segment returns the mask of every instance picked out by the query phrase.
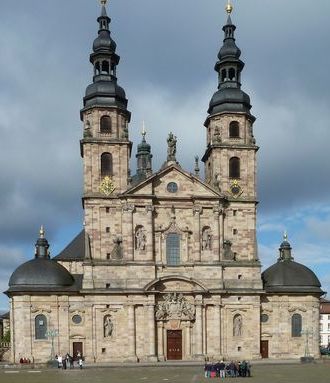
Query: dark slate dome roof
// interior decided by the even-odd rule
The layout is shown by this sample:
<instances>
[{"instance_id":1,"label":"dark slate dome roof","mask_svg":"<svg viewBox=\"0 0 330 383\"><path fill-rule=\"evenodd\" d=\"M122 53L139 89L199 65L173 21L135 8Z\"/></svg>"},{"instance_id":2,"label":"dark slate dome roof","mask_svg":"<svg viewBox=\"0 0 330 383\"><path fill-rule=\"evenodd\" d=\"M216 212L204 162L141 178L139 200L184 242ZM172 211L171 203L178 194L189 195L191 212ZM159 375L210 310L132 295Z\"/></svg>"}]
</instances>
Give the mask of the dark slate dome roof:
<instances>
[{"instance_id":1,"label":"dark slate dome roof","mask_svg":"<svg viewBox=\"0 0 330 383\"><path fill-rule=\"evenodd\" d=\"M280 257L277 262L277 263L271 266L262 273L262 278L266 292L276 293L280 293L284 292L289 293L315 293L322 294L321 284L314 272L307 267L294 261L291 255L291 247L286 238L280 245Z\"/></svg>"},{"instance_id":2,"label":"dark slate dome roof","mask_svg":"<svg viewBox=\"0 0 330 383\"><path fill-rule=\"evenodd\" d=\"M210 102L209 107L208 113L212 115L213 114L219 113L224 111L229 112L244 112L250 114L251 105L250 102L250 98L245 92L238 88L232 88L228 87L228 88L218 90L213 96Z\"/></svg>"},{"instance_id":3,"label":"dark slate dome roof","mask_svg":"<svg viewBox=\"0 0 330 383\"><path fill-rule=\"evenodd\" d=\"M67 269L53 260L45 258L36 258L23 264L16 269L10 278L9 283L10 288L22 286L43 287L41 286L50 287L63 287L72 286L74 283L74 278L67 270Z\"/></svg>"},{"instance_id":4,"label":"dark slate dome roof","mask_svg":"<svg viewBox=\"0 0 330 383\"><path fill-rule=\"evenodd\" d=\"M98 105L113 106L117 106L126 109L127 101L124 89L118 85L115 79L111 81L106 78L102 79L100 75L100 78L96 81L91 84L87 87L84 99L84 108Z\"/></svg>"}]
</instances>

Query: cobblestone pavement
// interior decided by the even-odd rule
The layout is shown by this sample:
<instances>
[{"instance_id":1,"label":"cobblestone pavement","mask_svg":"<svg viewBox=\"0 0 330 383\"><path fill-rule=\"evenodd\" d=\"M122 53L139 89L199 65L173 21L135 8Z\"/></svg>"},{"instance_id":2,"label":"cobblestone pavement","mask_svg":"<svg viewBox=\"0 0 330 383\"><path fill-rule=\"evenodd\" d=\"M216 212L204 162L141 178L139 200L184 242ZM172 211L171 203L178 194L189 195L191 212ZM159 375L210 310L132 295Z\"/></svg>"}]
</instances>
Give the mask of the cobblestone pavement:
<instances>
[{"instance_id":1,"label":"cobblestone pavement","mask_svg":"<svg viewBox=\"0 0 330 383\"><path fill-rule=\"evenodd\" d=\"M49 370L37 369L26 370L13 368L0 370L0 382L5 383L114 383L204 383L208 383L220 381L220 379L206 379L201 368L196 366L186 367L124 367L106 368L88 368L81 370L77 369L71 370L59 370L55 369ZM300 365L257 365L252 367L253 376L250 378L227 378L224 380L228 382L265 383L330 383L330 364L326 363L316 363L318 364Z\"/></svg>"}]
</instances>

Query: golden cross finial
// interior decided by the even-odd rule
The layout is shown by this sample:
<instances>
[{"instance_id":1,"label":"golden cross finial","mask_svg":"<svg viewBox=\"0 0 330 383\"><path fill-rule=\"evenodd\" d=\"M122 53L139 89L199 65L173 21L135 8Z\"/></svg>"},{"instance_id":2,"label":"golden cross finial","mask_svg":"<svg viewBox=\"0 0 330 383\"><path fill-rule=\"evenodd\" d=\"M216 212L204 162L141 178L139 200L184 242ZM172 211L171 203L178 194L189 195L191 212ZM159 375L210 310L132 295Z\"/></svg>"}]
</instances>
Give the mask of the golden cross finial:
<instances>
[{"instance_id":1,"label":"golden cross finial","mask_svg":"<svg viewBox=\"0 0 330 383\"><path fill-rule=\"evenodd\" d=\"M230 15L232 13L233 9L233 5L231 4L231 0L228 0L226 7L226 12Z\"/></svg>"},{"instance_id":2,"label":"golden cross finial","mask_svg":"<svg viewBox=\"0 0 330 383\"><path fill-rule=\"evenodd\" d=\"M145 126L145 122L143 119L142 126L142 131L141 132L143 139L145 139L146 133Z\"/></svg>"},{"instance_id":3,"label":"golden cross finial","mask_svg":"<svg viewBox=\"0 0 330 383\"><path fill-rule=\"evenodd\" d=\"M39 233L40 237L40 238L44 238L44 235L45 233L43 225L41 225Z\"/></svg>"}]
</instances>

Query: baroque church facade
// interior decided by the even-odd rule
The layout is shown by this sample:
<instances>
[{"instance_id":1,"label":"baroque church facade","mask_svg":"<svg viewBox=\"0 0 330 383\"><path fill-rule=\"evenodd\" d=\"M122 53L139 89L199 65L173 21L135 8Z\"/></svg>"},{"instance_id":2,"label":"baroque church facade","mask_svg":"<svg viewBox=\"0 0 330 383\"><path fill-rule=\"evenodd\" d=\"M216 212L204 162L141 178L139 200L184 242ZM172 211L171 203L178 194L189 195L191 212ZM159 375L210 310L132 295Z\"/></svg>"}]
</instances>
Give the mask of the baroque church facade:
<instances>
[{"instance_id":1,"label":"baroque church facade","mask_svg":"<svg viewBox=\"0 0 330 383\"><path fill-rule=\"evenodd\" d=\"M307 339L311 355L319 357L319 299L322 294L320 283L312 271L293 260L290 243L285 238L281 245L278 261L263 273L257 251L256 230L256 157L258 149L253 133L253 117L249 96L241 90L241 74L244 66L234 36L236 27L231 20L232 7L227 5L228 19L223 29L224 38L215 67L218 77L218 88L211 99L205 124L206 146L202 160L205 166L205 180L200 178L198 158L194 175L181 168L176 157L176 137L170 132L167 142L167 158L160 170L153 172L151 148L144 132L137 148L137 173L131 176L129 167L132 149L129 133L130 114L125 91L117 83L117 69L119 58L110 31L110 21L103 1L99 23L98 35L94 42L90 61L93 67L93 82L87 87L81 112L83 134L80 144L84 175L83 205L85 218L84 230L57 256L50 260L47 242L43 228L37 241L35 258L20 266L12 275L6 293L10 299L11 341L11 360L17 363L22 356L40 362L47 362L51 354L82 353L88 362L191 360L282 358L298 358L304 355Z\"/></svg>"}]
</instances>

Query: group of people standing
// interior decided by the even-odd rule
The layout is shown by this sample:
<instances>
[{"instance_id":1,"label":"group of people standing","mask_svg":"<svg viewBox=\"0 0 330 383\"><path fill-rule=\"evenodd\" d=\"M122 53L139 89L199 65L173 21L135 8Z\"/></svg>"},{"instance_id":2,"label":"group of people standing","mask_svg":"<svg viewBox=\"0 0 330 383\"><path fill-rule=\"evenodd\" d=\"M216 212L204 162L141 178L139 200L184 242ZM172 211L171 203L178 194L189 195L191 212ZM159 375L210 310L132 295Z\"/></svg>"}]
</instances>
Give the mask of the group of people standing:
<instances>
[{"instance_id":1,"label":"group of people standing","mask_svg":"<svg viewBox=\"0 0 330 383\"><path fill-rule=\"evenodd\" d=\"M243 360L242 362L238 361L234 362L226 363L223 361L219 361L215 363L206 363L204 367L205 377L208 378L217 378L233 377L231 378L240 377L251 377L251 364L247 361Z\"/></svg>"},{"instance_id":2,"label":"group of people standing","mask_svg":"<svg viewBox=\"0 0 330 383\"><path fill-rule=\"evenodd\" d=\"M56 359L58 364L58 368L61 369L61 368L64 369L70 368L70 369L74 368L74 363L75 359L68 353L63 357L60 355L56 355ZM82 369L83 365L83 358L80 352L78 352L77 355L77 359L79 368Z\"/></svg>"}]
</instances>

